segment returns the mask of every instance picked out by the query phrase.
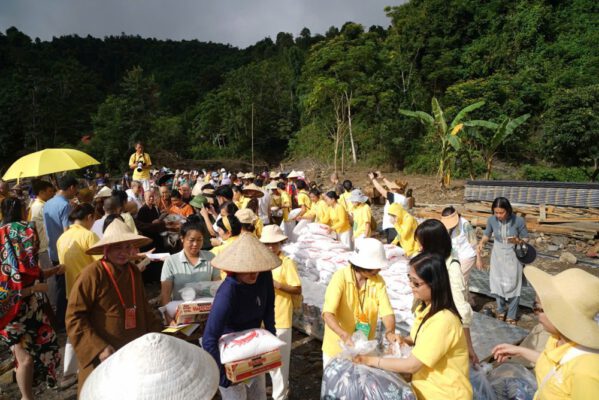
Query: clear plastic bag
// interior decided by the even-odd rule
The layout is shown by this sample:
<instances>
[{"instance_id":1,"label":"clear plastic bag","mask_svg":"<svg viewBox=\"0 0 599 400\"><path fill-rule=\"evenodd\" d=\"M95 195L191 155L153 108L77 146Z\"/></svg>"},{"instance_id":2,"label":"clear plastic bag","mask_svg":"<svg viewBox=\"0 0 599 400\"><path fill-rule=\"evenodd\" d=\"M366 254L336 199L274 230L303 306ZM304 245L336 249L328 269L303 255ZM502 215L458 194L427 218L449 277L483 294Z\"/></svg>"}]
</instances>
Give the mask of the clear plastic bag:
<instances>
[{"instance_id":1,"label":"clear plastic bag","mask_svg":"<svg viewBox=\"0 0 599 400\"><path fill-rule=\"evenodd\" d=\"M339 343L342 350L340 357L351 359L358 355L366 355L372 353L376 350L378 343L376 340L369 341L362 331L355 331L352 335L353 346L349 346L341 341Z\"/></svg>"},{"instance_id":2,"label":"clear plastic bag","mask_svg":"<svg viewBox=\"0 0 599 400\"><path fill-rule=\"evenodd\" d=\"M504 363L493 370L488 374L489 381L496 395L496 400L532 400L537 389L537 384L534 374L523 366L519 364L509 363Z\"/></svg>"},{"instance_id":3,"label":"clear plastic bag","mask_svg":"<svg viewBox=\"0 0 599 400\"><path fill-rule=\"evenodd\" d=\"M412 347L402 342L396 341L392 343L388 343L385 349L385 353L384 358L407 358L411 355Z\"/></svg>"},{"instance_id":4,"label":"clear plastic bag","mask_svg":"<svg viewBox=\"0 0 599 400\"><path fill-rule=\"evenodd\" d=\"M410 385L406 382L397 374L359 364L355 364L350 360L342 358L335 358L329 364L324 371L321 389L321 399L330 400L351 400L355 399L366 400L416 400L416 397L412 390Z\"/></svg>"},{"instance_id":5,"label":"clear plastic bag","mask_svg":"<svg viewBox=\"0 0 599 400\"><path fill-rule=\"evenodd\" d=\"M196 298L201 297L214 297L218 289L222 283L222 281L203 281L199 282L193 282L185 284L185 288L190 287L194 289Z\"/></svg>"},{"instance_id":6,"label":"clear plastic bag","mask_svg":"<svg viewBox=\"0 0 599 400\"><path fill-rule=\"evenodd\" d=\"M477 367L473 367L471 364L469 373L470 377L470 381L472 386L473 392L473 400L498 400L492 386L488 378L488 374L492 369L492 365L487 363L482 363Z\"/></svg>"}]
</instances>

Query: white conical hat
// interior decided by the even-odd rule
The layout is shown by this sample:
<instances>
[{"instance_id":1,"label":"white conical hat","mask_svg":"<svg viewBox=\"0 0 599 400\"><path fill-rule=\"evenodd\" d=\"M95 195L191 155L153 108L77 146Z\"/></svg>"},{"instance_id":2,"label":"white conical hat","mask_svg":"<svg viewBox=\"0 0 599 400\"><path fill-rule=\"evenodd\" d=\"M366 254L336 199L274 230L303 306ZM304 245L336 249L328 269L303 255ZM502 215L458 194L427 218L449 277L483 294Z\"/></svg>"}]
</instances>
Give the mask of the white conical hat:
<instances>
[{"instance_id":1,"label":"white conical hat","mask_svg":"<svg viewBox=\"0 0 599 400\"><path fill-rule=\"evenodd\" d=\"M80 400L112 400L116 399L139 400L207 400L212 399L218 388L219 380L219 370L212 356L197 346L165 334L149 333L127 344L99 365L86 380L80 394Z\"/></svg>"}]
</instances>

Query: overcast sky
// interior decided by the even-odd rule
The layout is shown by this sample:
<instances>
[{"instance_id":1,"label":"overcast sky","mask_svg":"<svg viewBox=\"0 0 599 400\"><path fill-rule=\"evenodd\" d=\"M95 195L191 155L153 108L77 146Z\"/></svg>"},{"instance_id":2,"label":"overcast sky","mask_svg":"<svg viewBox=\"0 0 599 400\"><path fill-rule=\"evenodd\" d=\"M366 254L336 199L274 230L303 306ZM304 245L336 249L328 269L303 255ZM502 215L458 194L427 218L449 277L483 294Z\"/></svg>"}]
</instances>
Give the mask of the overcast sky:
<instances>
[{"instance_id":1,"label":"overcast sky","mask_svg":"<svg viewBox=\"0 0 599 400\"><path fill-rule=\"evenodd\" d=\"M31 37L49 41L53 36L73 34L101 37L122 33L165 39L194 39L232 44L243 48L269 36L274 40L278 32L289 32L297 36L303 27L308 27L313 34L325 32L332 25L339 27L345 22L350 21L361 23L367 28L372 25L389 26L389 21L384 12L384 6L401 4L403 0L210 0L0 0L0 31L4 31L13 25Z\"/></svg>"}]
</instances>

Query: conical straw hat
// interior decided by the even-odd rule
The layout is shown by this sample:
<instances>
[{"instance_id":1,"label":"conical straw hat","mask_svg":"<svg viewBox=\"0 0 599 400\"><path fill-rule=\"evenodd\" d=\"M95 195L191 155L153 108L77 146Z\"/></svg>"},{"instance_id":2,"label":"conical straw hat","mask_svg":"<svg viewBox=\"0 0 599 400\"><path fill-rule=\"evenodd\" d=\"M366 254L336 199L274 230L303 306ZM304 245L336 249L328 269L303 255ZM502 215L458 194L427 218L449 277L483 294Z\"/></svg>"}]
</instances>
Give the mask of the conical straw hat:
<instances>
[{"instance_id":1,"label":"conical straw hat","mask_svg":"<svg viewBox=\"0 0 599 400\"><path fill-rule=\"evenodd\" d=\"M103 198L107 198L112 196L112 190L108 187L104 186L95 194L94 199Z\"/></svg>"},{"instance_id":2,"label":"conical straw hat","mask_svg":"<svg viewBox=\"0 0 599 400\"><path fill-rule=\"evenodd\" d=\"M212 356L199 347L168 335L156 333L149 333L124 346L96 368L86 380L80 395L80 400L110 400L117 399L140 400L160 400L164 399L177 400L211 400L218 388L219 380L219 370Z\"/></svg>"},{"instance_id":3,"label":"conical straw hat","mask_svg":"<svg viewBox=\"0 0 599 400\"><path fill-rule=\"evenodd\" d=\"M242 273L248 273L268 271L280 266L281 262L280 258L275 255L251 233L242 233L238 239L228 246L219 254L215 258L211 260L211 264L215 267L224 271Z\"/></svg>"},{"instance_id":4,"label":"conical straw hat","mask_svg":"<svg viewBox=\"0 0 599 400\"><path fill-rule=\"evenodd\" d=\"M93 246L86 251L86 254L93 255L99 255L103 254L105 246L120 243L130 243L136 247L142 247L151 243L152 243L152 240L146 237L132 233L125 223L118 219L115 219L106 229L102 238Z\"/></svg>"},{"instance_id":5,"label":"conical straw hat","mask_svg":"<svg viewBox=\"0 0 599 400\"><path fill-rule=\"evenodd\" d=\"M264 192L261 190L262 189L253 183L243 187L242 194L245 196L253 198L260 198L264 196Z\"/></svg>"}]
</instances>

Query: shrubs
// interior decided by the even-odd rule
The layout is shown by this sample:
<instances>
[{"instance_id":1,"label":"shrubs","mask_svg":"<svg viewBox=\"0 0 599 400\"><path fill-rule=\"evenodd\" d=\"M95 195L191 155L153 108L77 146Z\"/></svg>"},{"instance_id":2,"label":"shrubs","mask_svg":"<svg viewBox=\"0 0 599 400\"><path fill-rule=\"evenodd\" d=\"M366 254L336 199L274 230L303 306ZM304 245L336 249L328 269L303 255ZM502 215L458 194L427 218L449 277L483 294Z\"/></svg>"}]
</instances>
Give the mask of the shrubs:
<instances>
[{"instance_id":1,"label":"shrubs","mask_svg":"<svg viewBox=\"0 0 599 400\"><path fill-rule=\"evenodd\" d=\"M522 169L520 178L524 180L535 181L547 181L570 182L587 182L590 180L582 168L572 167L550 167L542 166L524 165Z\"/></svg>"}]
</instances>

